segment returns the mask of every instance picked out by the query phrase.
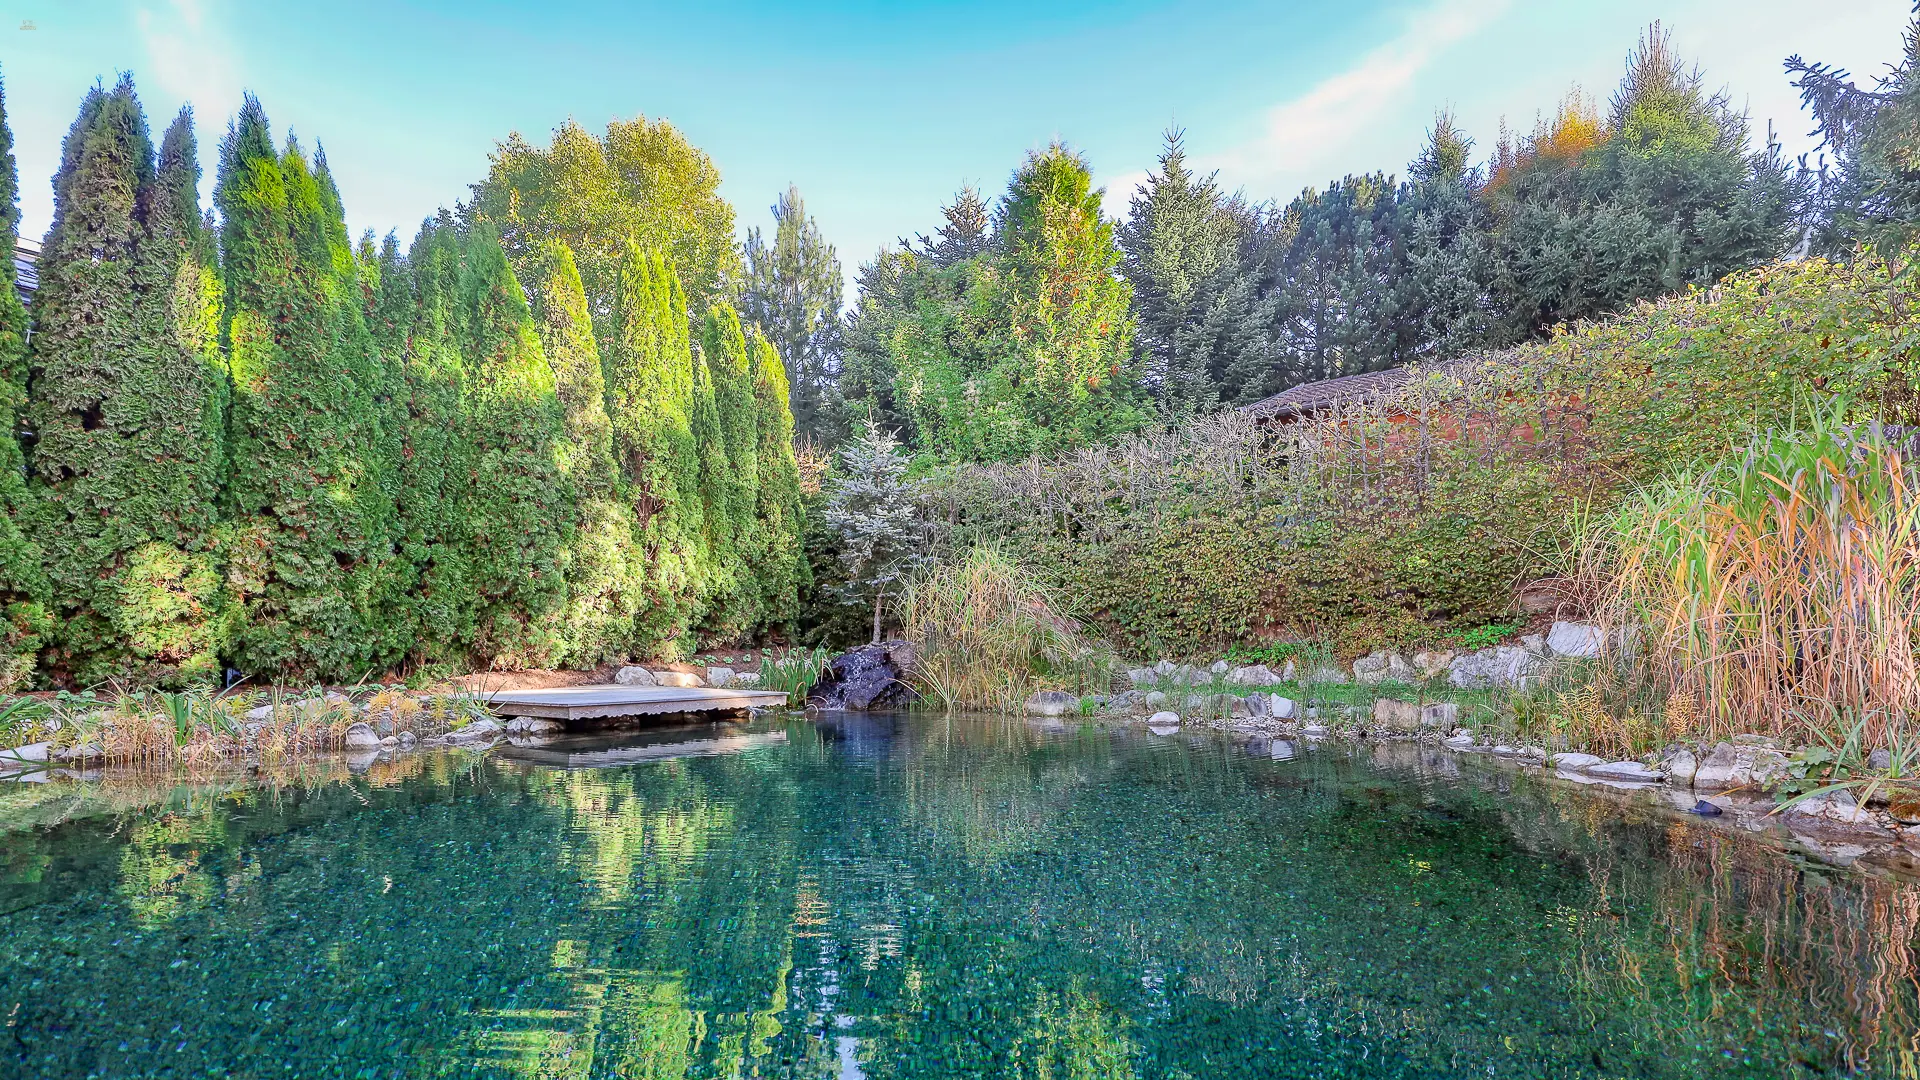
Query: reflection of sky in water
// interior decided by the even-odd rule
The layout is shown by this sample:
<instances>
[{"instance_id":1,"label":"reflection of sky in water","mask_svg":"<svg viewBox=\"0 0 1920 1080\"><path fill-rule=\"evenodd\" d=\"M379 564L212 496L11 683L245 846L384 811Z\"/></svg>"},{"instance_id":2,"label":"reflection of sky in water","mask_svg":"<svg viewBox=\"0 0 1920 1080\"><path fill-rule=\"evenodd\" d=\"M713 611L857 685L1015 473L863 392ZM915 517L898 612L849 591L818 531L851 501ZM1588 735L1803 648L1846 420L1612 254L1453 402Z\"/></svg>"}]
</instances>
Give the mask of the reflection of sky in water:
<instances>
[{"instance_id":1,"label":"reflection of sky in water","mask_svg":"<svg viewBox=\"0 0 1920 1080\"><path fill-rule=\"evenodd\" d=\"M685 733L687 757L670 757L672 737L577 741L515 760L445 755L378 763L362 776L320 766L276 786L117 781L91 787L0 787L0 1010L9 1016L0 1076L353 1075L578 1077L933 1077L1816 1076L1847 1067L1884 1069L1917 1028L1911 947L1920 921L1917 887L1799 864L1679 819L1633 816L1510 773L1457 777L1409 747L1358 760L1342 748L1262 740L1242 743L936 718L828 717L821 722Z\"/></svg>"}]
</instances>

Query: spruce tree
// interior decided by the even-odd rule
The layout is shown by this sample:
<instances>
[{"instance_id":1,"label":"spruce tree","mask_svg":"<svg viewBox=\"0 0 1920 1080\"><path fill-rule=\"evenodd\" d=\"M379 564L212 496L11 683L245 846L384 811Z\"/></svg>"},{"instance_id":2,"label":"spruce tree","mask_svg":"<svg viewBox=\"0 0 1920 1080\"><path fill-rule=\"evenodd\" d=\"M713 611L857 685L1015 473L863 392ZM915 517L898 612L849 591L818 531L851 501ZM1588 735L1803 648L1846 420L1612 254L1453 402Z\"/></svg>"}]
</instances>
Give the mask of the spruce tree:
<instances>
[{"instance_id":1,"label":"spruce tree","mask_svg":"<svg viewBox=\"0 0 1920 1080\"><path fill-rule=\"evenodd\" d=\"M969 185L961 188L952 203L941 209L947 223L938 229L934 238L922 234L917 238L921 249L914 253L931 268L941 269L976 258L989 250L992 242L990 213L987 205L976 189ZM901 242L902 248L912 251L912 244Z\"/></svg>"},{"instance_id":2,"label":"spruce tree","mask_svg":"<svg viewBox=\"0 0 1920 1080\"><path fill-rule=\"evenodd\" d=\"M633 515L621 497L623 486L613 452L613 428L607 408L606 382L580 275L571 251L557 240L539 244L530 262L534 271L531 292L540 341L554 373L564 421L558 465L575 495L574 530L564 561L568 571L564 653L568 664L590 666L626 656L632 644L639 577L644 571L633 534Z\"/></svg>"},{"instance_id":3,"label":"spruce tree","mask_svg":"<svg viewBox=\"0 0 1920 1080\"><path fill-rule=\"evenodd\" d=\"M620 265L613 318L614 325L603 360L612 445L632 519L634 543L642 565L632 651L641 656L662 654L684 637L696 618L700 592L712 567L696 426L698 360L691 346L686 302L671 264L664 257L628 244Z\"/></svg>"},{"instance_id":4,"label":"spruce tree","mask_svg":"<svg viewBox=\"0 0 1920 1080\"><path fill-rule=\"evenodd\" d=\"M1243 278L1257 275L1260 268L1245 256L1255 248L1247 241L1256 224L1254 212L1220 190L1214 175L1196 176L1186 166L1181 131L1169 131L1158 169L1133 197L1128 218L1116 234L1124 255L1120 269L1133 288L1132 303L1138 326L1134 344L1164 416L1184 417L1218 407L1225 375L1249 340L1259 340L1261 327L1247 325L1247 301L1258 295L1255 289L1241 287Z\"/></svg>"},{"instance_id":5,"label":"spruce tree","mask_svg":"<svg viewBox=\"0 0 1920 1080\"><path fill-rule=\"evenodd\" d=\"M707 511L720 519L713 531L728 538L719 559L733 586L713 597L707 614L708 629L722 637L733 637L753 627L760 618L753 583L754 568L764 559L765 538L753 527L758 500L759 435L752 360L738 314L729 304L711 306L702 324L702 353L711 382L719 445L727 467Z\"/></svg>"},{"instance_id":6,"label":"spruce tree","mask_svg":"<svg viewBox=\"0 0 1920 1080\"><path fill-rule=\"evenodd\" d=\"M472 649L476 617L464 539L472 484L471 445L463 411L466 376L460 349L459 281L463 242L450 214L424 220L403 263L408 305L404 366L404 416L397 515L406 588L400 592L396 622L411 641L406 657L415 664L465 661Z\"/></svg>"},{"instance_id":7,"label":"spruce tree","mask_svg":"<svg viewBox=\"0 0 1920 1080\"><path fill-rule=\"evenodd\" d=\"M460 277L463 355L466 363L465 427L472 449L472 485L465 530L471 583L477 607L476 657L494 667L549 666L565 647L561 625L566 597L565 549L571 535L572 488L557 459L565 425L554 374L542 350L525 295L492 228L481 224L469 233Z\"/></svg>"},{"instance_id":8,"label":"spruce tree","mask_svg":"<svg viewBox=\"0 0 1920 1080\"><path fill-rule=\"evenodd\" d=\"M6 254L0 258L0 605L4 605L0 627L0 690L17 689L32 673L36 654L50 625L44 601L46 587L40 565L40 553L24 531L33 505L27 486L25 457L15 433L26 403L28 314L17 290L12 254L18 234L18 176L5 105L4 86L0 84L0 251Z\"/></svg>"},{"instance_id":9,"label":"spruce tree","mask_svg":"<svg viewBox=\"0 0 1920 1080\"><path fill-rule=\"evenodd\" d=\"M354 680L393 663L401 639L381 609L393 578L394 510L384 479L392 464L379 461L382 380L336 190L325 170L314 171L293 139L276 155L264 111L250 95L223 143L215 201L222 215L223 316L233 388L229 490L235 512L227 583L237 616L234 656L242 670L254 674Z\"/></svg>"},{"instance_id":10,"label":"spruce tree","mask_svg":"<svg viewBox=\"0 0 1920 1080\"><path fill-rule=\"evenodd\" d=\"M841 344L840 306L844 283L839 260L806 210L797 188L789 187L772 209L777 228L770 243L757 228L749 231L744 249L746 266L740 313L771 339L789 367L791 409L798 431L811 441L834 442L843 431L835 385Z\"/></svg>"},{"instance_id":11,"label":"spruce tree","mask_svg":"<svg viewBox=\"0 0 1920 1080\"><path fill-rule=\"evenodd\" d=\"M793 447L795 421L790 410L785 367L774 344L755 333L750 343L755 379L758 490L754 526L758 538L758 565L752 567L758 594L758 618L763 627L790 624L797 614L800 591L810 577L804 546L806 524L800 480Z\"/></svg>"},{"instance_id":12,"label":"spruce tree","mask_svg":"<svg viewBox=\"0 0 1920 1080\"><path fill-rule=\"evenodd\" d=\"M33 468L42 486L36 521L61 624L50 662L56 671L86 684L118 678L169 685L214 679L219 671L218 571L212 551L223 460L225 374L217 346L218 292L199 209L197 160L190 112L183 109L165 134L156 167L144 117L129 80L123 79L92 116L57 190L61 194L44 259L41 332L35 335L29 422L37 437Z\"/></svg>"}]
</instances>

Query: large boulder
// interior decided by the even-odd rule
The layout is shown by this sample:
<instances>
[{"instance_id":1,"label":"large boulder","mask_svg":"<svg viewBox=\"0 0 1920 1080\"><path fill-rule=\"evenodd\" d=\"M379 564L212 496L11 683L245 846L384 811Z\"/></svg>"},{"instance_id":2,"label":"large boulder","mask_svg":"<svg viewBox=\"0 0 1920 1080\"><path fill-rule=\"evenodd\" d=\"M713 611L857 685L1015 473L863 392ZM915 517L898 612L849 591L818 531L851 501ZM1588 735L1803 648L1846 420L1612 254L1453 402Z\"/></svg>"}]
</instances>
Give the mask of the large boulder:
<instances>
[{"instance_id":1,"label":"large boulder","mask_svg":"<svg viewBox=\"0 0 1920 1080\"><path fill-rule=\"evenodd\" d=\"M1700 761L1692 779L1694 788L1702 790L1723 790L1735 788L1749 788L1764 789L1785 778L1788 762L1786 755L1769 747L1720 742Z\"/></svg>"},{"instance_id":2,"label":"large boulder","mask_svg":"<svg viewBox=\"0 0 1920 1080\"><path fill-rule=\"evenodd\" d=\"M346 749L375 749L381 746L381 737L367 723L356 723L347 728L344 734L343 744Z\"/></svg>"},{"instance_id":3,"label":"large boulder","mask_svg":"<svg viewBox=\"0 0 1920 1080\"><path fill-rule=\"evenodd\" d=\"M1025 704L1025 710L1028 715L1044 717L1062 717L1079 711L1079 698L1075 695L1060 691L1039 691L1032 695Z\"/></svg>"},{"instance_id":4,"label":"large boulder","mask_svg":"<svg viewBox=\"0 0 1920 1080\"><path fill-rule=\"evenodd\" d=\"M652 671L641 666L622 666L614 675L614 682L619 685L628 686L654 686L659 685Z\"/></svg>"},{"instance_id":5,"label":"large boulder","mask_svg":"<svg viewBox=\"0 0 1920 1080\"><path fill-rule=\"evenodd\" d=\"M1589 624L1560 621L1554 623L1546 637L1545 643L1547 652L1554 656L1579 659L1591 659L1599 656L1604 636L1600 627Z\"/></svg>"},{"instance_id":6,"label":"large boulder","mask_svg":"<svg viewBox=\"0 0 1920 1080\"><path fill-rule=\"evenodd\" d=\"M1236 685L1254 687L1262 687L1278 685L1286 680L1265 665L1254 665L1236 668L1228 676L1228 681Z\"/></svg>"},{"instance_id":7,"label":"large boulder","mask_svg":"<svg viewBox=\"0 0 1920 1080\"><path fill-rule=\"evenodd\" d=\"M1382 697L1374 702L1372 718L1375 723L1395 732L1410 734L1419 732L1423 726L1422 708L1418 704Z\"/></svg>"},{"instance_id":8,"label":"large boulder","mask_svg":"<svg viewBox=\"0 0 1920 1080\"><path fill-rule=\"evenodd\" d=\"M687 688L703 688L706 684L701 676L690 673L668 670L656 670L652 672L656 685L664 687Z\"/></svg>"},{"instance_id":9,"label":"large boulder","mask_svg":"<svg viewBox=\"0 0 1920 1080\"><path fill-rule=\"evenodd\" d=\"M1453 688L1466 690L1483 690L1493 688L1496 684L1496 673L1497 649L1485 649L1453 658L1449 666L1448 681Z\"/></svg>"},{"instance_id":10,"label":"large boulder","mask_svg":"<svg viewBox=\"0 0 1920 1080\"><path fill-rule=\"evenodd\" d=\"M705 678L707 686L715 688L727 688L733 686L738 675L735 669L725 666L710 666L706 669Z\"/></svg>"},{"instance_id":11,"label":"large boulder","mask_svg":"<svg viewBox=\"0 0 1920 1080\"><path fill-rule=\"evenodd\" d=\"M918 696L909 683L915 657L912 644L901 639L852 649L830 661L809 694L809 703L823 708L862 711L903 709L912 705Z\"/></svg>"}]
</instances>

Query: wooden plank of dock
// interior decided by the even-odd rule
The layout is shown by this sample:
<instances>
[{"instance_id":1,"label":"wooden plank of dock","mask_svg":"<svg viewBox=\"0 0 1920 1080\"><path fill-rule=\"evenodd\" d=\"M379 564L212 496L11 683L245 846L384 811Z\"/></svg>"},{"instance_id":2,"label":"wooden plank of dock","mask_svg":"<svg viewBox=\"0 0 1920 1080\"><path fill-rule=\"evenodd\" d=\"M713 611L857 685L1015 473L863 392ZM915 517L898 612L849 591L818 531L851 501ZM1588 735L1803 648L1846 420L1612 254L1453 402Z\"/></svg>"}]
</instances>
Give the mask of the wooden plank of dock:
<instances>
[{"instance_id":1,"label":"wooden plank of dock","mask_svg":"<svg viewBox=\"0 0 1920 1080\"><path fill-rule=\"evenodd\" d=\"M606 684L539 690L501 690L488 695L489 706L499 715L568 720L663 714L742 710L786 704L787 695L779 692L731 689L629 686Z\"/></svg>"}]
</instances>

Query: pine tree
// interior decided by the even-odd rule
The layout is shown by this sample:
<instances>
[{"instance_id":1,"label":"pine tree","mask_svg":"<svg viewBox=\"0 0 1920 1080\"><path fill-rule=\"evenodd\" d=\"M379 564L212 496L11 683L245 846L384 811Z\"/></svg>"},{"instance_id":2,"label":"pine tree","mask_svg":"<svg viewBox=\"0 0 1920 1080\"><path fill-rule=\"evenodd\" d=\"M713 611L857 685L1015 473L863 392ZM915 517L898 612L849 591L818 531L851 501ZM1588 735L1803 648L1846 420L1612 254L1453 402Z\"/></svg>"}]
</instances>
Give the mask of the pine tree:
<instances>
[{"instance_id":1,"label":"pine tree","mask_svg":"<svg viewBox=\"0 0 1920 1080\"><path fill-rule=\"evenodd\" d=\"M745 246L745 277L740 313L769 337L788 364L792 394L791 409L797 429L810 441L835 442L843 429L835 389L841 343L840 305L844 282L838 258L807 211L796 187L790 187L772 208L777 228L771 243L755 228L749 232Z\"/></svg>"},{"instance_id":2,"label":"pine tree","mask_svg":"<svg viewBox=\"0 0 1920 1080\"><path fill-rule=\"evenodd\" d=\"M476 657L498 668L549 666L565 647L562 627L567 571L563 557L572 532L573 489L558 460L565 422L554 374L543 352L525 296L491 227L481 224L468 235L460 278L461 342L467 375L463 414L472 451L466 538L469 572L477 607Z\"/></svg>"},{"instance_id":3,"label":"pine tree","mask_svg":"<svg viewBox=\"0 0 1920 1080\"><path fill-rule=\"evenodd\" d=\"M217 349L217 291L199 231L198 170L189 112L183 110L166 133L157 168L146 122L130 80L124 78L103 100L82 110L86 123L71 135L76 152L63 155L55 222L44 253L28 418L37 438L33 465L41 486L35 523L61 625L49 662L58 674L91 684L114 678L171 685L213 679L219 672L218 573L211 551L221 470L225 379Z\"/></svg>"},{"instance_id":4,"label":"pine tree","mask_svg":"<svg viewBox=\"0 0 1920 1080\"><path fill-rule=\"evenodd\" d=\"M637 655L659 655L684 637L696 618L702 583L709 570L711 553L696 432L698 359L692 350L686 302L675 273L665 257L629 244L620 265L612 322L603 361L613 452L631 511L635 546L642 563L632 650Z\"/></svg>"},{"instance_id":5,"label":"pine tree","mask_svg":"<svg viewBox=\"0 0 1920 1080\"><path fill-rule=\"evenodd\" d=\"M474 644L476 614L465 537L472 486L472 447L462 411L467 376L460 350L460 267L464 243L449 213L423 221L400 272L383 272L397 293L405 284L404 413L397 515L406 588L400 594L396 623L411 640L406 657L415 664L466 661Z\"/></svg>"},{"instance_id":6,"label":"pine tree","mask_svg":"<svg viewBox=\"0 0 1920 1080\"><path fill-rule=\"evenodd\" d=\"M41 555L24 530L33 506L27 486L25 457L15 433L26 403L28 376L26 348L28 314L17 290L12 254L18 234L18 176L5 105L4 87L0 85L0 251L6 254L0 261L0 605L4 605L0 627L0 690L15 690L32 674L36 655L51 625L45 606L46 585L40 566Z\"/></svg>"},{"instance_id":7,"label":"pine tree","mask_svg":"<svg viewBox=\"0 0 1920 1080\"><path fill-rule=\"evenodd\" d=\"M754 569L765 557L766 538L753 527L759 495L759 439L753 362L738 314L730 305L720 304L710 308L702 324L702 354L711 383L719 443L727 468L707 509L725 524L712 530L728 540L718 551L724 579L730 578L733 585L710 600L707 627L720 637L733 637L755 626L759 619L753 580Z\"/></svg>"},{"instance_id":8,"label":"pine tree","mask_svg":"<svg viewBox=\"0 0 1920 1080\"><path fill-rule=\"evenodd\" d=\"M294 140L276 155L264 111L249 95L223 143L215 202L222 215L223 320L233 385L229 490L235 512L228 570L229 601L237 606L235 659L249 673L355 680L394 662L401 639L380 610L393 576L394 508L383 482L390 463L378 461L380 364L369 331L338 198L325 168L312 169Z\"/></svg>"},{"instance_id":9,"label":"pine tree","mask_svg":"<svg viewBox=\"0 0 1920 1080\"><path fill-rule=\"evenodd\" d=\"M541 344L554 373L564 421L558 468L575 494L574 531L566 553L568 606L562 624L566 630L565 657L569 664L590 666L627 656L633 640L639 577L645 572L635 540L632 513L621 497L623 486L615 459L605 377L581 280L570 249L556 240L536 248L531 292Z\"/></svg>"},{"instance_id":10,"label":"pine tree","mask_svg":"<svg viewBox=\"0 0 1920 1080\"><path fill-rule=\"evenodd\" d=\"M758 564L752 568L758 593L758 619L764 627L788 624L797 616L799 592L810 577L803 544L806 526L799 472L793 450L794 419L789 410L785 367L773 343L756 334L749 343L754 369L757 445L756 469L758 482L755 529L758 538Z\"/></svg>"}]
</instances>

